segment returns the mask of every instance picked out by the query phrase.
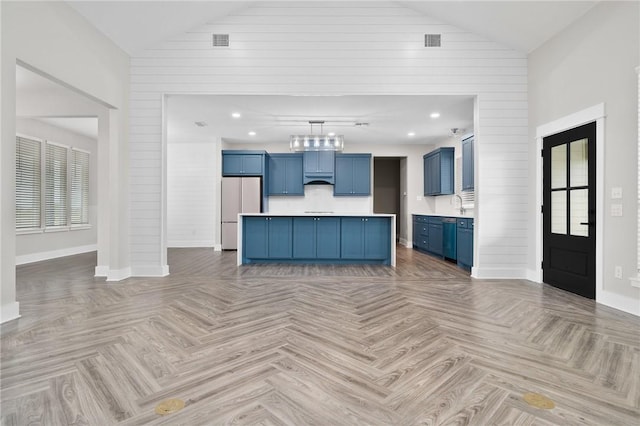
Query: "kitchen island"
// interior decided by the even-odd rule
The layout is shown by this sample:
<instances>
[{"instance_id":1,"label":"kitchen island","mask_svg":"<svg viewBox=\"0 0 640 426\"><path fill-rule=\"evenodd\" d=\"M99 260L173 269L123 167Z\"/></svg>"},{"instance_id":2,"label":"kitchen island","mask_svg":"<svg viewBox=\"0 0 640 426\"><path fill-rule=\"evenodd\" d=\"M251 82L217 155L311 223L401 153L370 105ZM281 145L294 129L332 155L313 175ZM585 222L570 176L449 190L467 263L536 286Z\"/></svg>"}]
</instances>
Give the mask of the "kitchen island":
<instances>
[{"instance_id":1,"label":"kitchen island","mask_svg":"<svg viewBox=\"0 0 640 426\"><path fill-rule=\"evenodd\" d=\"M238 250L237 261L238 265L255 263L330 264L379 264L395 266L396 262L395 231L396 227L394 214L352 214L318 213L282 214L260 213L258 214L239 214Z\"/></svg>"}]
</instances>

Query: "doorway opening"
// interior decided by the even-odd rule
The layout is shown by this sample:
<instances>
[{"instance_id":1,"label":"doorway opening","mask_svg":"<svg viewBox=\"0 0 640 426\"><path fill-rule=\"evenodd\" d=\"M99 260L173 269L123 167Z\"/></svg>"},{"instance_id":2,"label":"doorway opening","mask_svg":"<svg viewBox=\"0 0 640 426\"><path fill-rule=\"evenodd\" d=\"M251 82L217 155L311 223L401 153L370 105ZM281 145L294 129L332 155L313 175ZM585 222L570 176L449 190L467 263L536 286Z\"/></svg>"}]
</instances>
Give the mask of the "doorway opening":
<instances>
[{"instance_id":1,"label":"doorway opening","mask_svg":"<svg viewBox=\"0 0 640 426\"><path fill-rule=\"evenodd\" d=\"M406 179L404 179L402 171L406 169L406 158L398 157L374 157L373 190L373 213L396 214L396 242L400 241L403 235L404 215L406 210L404 193L406 193Z\"/></svg>"}]
</instances>

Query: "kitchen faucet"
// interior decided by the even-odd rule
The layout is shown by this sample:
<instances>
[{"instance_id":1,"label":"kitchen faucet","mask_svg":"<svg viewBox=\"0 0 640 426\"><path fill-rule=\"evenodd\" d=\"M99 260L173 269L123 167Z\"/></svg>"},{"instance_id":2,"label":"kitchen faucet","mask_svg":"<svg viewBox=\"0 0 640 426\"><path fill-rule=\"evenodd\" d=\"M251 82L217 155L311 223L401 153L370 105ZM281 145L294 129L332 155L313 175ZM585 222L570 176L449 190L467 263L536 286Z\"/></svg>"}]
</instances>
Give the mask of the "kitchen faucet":
<instances>
[{"instance_id":1,"label":"kitchen faucet","mask_svg":"<svg viewBox=\"0 0 640 426\"><path fill-rule=\"evenodd\" d=\"M462 197L458 194L454 194L454 197L457 197L459 200L460 205L459 209L460 211L460 215L464 215L466 210L465 209L463 206L463 202Z\"/></svg>"}]
</instances>

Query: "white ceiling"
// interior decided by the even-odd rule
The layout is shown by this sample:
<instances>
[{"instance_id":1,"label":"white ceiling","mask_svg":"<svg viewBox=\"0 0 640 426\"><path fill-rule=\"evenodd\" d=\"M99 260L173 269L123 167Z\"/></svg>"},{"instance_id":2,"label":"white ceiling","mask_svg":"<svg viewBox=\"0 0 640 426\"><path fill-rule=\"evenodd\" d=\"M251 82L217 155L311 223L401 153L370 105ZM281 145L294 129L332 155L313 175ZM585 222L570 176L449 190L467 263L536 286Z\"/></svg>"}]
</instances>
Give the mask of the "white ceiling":
<instances>
[{"instance_id":1,"label":"white ceiling","mask_svg":"<svg viewBox=\"0 0 640 426\"><path fill-rule=\"evenodd\" d=\"M63 86L21 66L16 66L16 95L19 105L21 100L28 98L30 102L44 103L45 100L58 106L63 105L76 104L80 95ZM97 140L98 134L97 121L97 117L79 116L64 116L20 115L20 118L30 118Z\"/></svg>"},{"instance_id":2,"label":"white ceiling","mask_svg":"<svg viewBox=\"0 0 640 426\"><path fill-rule=\"evenodd\" d=\"M97 142L98 125L98 121L97 117L38 117L37 120L56 127L62 128L89 138Z\"/></svg>"},{"instance_id":3,"label":"white ceiling","mask_svg":"<svg viewBox=\"0 0 640 426\"><path fill-rule=\"evenodd\" d=\"M283 96L261 95L172 95L168 97L167 118L167 134L169 142L192 141L220 137L230 143L283 143L283 147L288 146L289 136L311 134L309 120L325 120L323 128L325 134L329 132L344 135L346 144L433 144L451 136L451 128L460 128L471 133L473 125L473 96ZM195 121L207 122L207 127L197 127ZM314 125L313 134L320 134L320 126ZM441 113L439 118L430 118L432 112ZM240 119L231 117L234 112L241 113ZM257 135L249 136L249 131L254 131ZM415 136L408 136L408 132L414 132ZM356 122L369 124L359 126Z\"/></svg>"},{"instance_id":4,"label":"white ceiling","mask_svg":"<svg viewBox=\"0 0 640 426\"><path fill-rule=\"evenodd\" d=\"M578 18L595 5L597 1L560 0L554 1L535 1L517 0L495 1L457 1L408 0L395 2L416 11L526 53L531 52ZM67 1L92 24L132 56L144 49L169 38L197 27L208 22L212 22L251 6L252 2L242 1Z\"/></svg>"}]
</instances>

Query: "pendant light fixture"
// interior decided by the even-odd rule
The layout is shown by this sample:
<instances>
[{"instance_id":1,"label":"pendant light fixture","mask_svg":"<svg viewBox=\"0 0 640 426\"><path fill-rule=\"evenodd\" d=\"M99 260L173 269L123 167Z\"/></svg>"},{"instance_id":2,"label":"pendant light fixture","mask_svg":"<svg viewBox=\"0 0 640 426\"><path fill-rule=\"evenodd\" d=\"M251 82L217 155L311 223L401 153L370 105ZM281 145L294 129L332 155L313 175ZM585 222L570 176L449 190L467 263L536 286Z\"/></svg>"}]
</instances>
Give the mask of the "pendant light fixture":
<instances>
[{"instance_id":1,"label":"pendant light fixture","mask_svg":"<svg viewBox=\"0 0 640 426\"><path fill-rule=\"evenodd\" d=\"M295 152L308 151L342 151L344 147L344 139L343 135L337 135L330 133L326 135L323 132L323 126L326 121L318 120L311 120L308 122L310 125L310 135L290 135L290 150ZM320 125L320 134L313 135L313 125Z\"/></svg>"}]
</instances>

